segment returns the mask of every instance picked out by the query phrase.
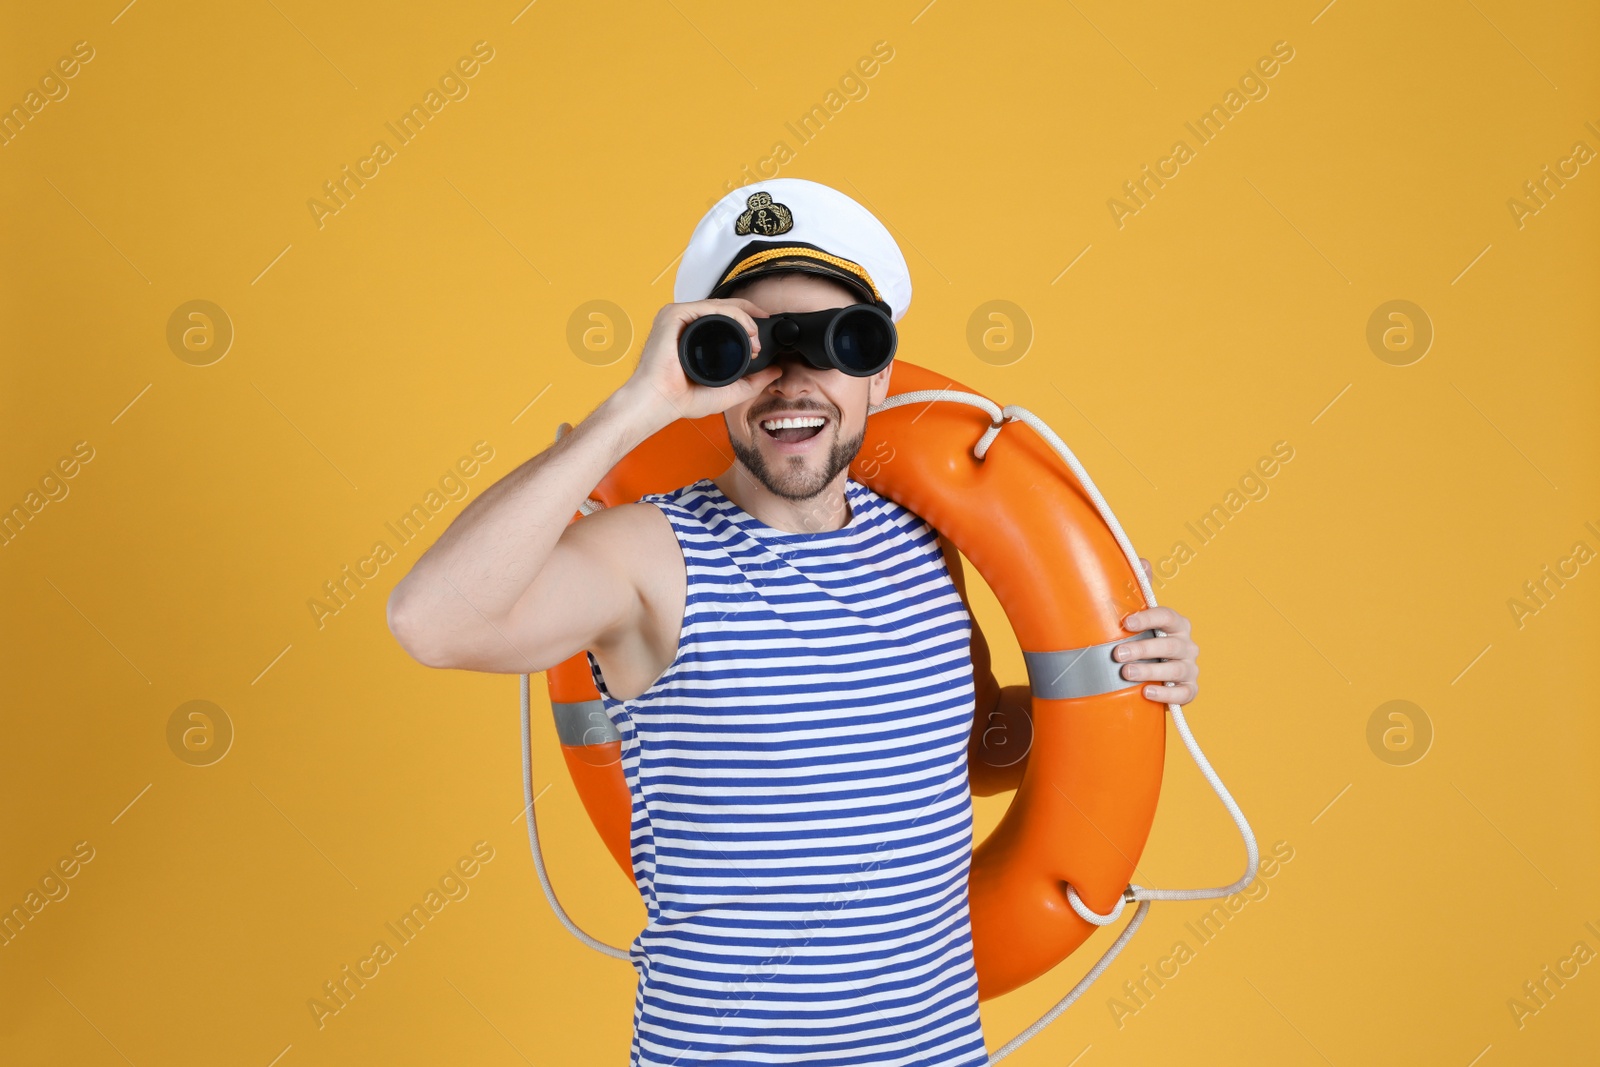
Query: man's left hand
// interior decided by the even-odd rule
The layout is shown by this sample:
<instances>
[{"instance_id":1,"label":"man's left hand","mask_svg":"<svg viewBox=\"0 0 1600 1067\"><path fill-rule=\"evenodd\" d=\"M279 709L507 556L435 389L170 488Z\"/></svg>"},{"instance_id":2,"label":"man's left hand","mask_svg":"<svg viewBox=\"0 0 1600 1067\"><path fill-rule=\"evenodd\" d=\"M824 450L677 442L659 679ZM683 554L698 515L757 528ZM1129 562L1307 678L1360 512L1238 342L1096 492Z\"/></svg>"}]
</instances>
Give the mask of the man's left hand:
<instances>
[{"instance_id":1,"label":"man's left hand","mask_svg":"<svg viewBox=\"0 0 1600 1067\"><path fill-rule=\"evenodd\" d=\"M1145 697L1159 702L1183 705L1193 701L1197 695L1198 647L1192 639L1189 619L1167 606L1154 606L1132 613L1123 620L1124 627L1133 633L1158 628L1167 635L1127 642L1114 648L1113 655L1118 661L1161 660L1165 662L1125 662L1120 675L1130 681L1170 682L1170 685L1154 684L1143 687ZM1150 561L1140 558L1147 575L1153 577Z\"/></svg>"}]
</instances>

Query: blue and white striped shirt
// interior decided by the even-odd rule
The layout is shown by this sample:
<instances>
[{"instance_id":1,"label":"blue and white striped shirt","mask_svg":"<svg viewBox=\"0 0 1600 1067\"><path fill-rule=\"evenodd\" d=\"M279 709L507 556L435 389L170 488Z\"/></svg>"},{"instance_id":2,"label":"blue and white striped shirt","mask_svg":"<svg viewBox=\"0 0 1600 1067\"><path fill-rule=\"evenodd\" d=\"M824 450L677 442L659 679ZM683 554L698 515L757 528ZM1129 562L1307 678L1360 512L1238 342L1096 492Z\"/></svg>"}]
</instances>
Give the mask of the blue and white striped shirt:
<instances>
[{"instance_id":1,"label":"blue and white striped shirt","mask_svg":"<svg viewBox=\"0 0 1600 1067\"><path fill-rule=\"evenodd\" d=\"M841 530L795 534L766 526L731 502L710 479L643 499L661 508L675 530L687 567L687 600L676 658L650 689L631 701L614 700L592 655L587 658L606 711L621 735L621 762L632 799L631 858L649 920L629 949L638 976L630 1066L800 1063L821 1067L977 1067L988 1063L980 1022L967 893L973 829L966 757L974 710L970 620L929 523L846 476L851 520Z\"/></svg>"}]
</instances>

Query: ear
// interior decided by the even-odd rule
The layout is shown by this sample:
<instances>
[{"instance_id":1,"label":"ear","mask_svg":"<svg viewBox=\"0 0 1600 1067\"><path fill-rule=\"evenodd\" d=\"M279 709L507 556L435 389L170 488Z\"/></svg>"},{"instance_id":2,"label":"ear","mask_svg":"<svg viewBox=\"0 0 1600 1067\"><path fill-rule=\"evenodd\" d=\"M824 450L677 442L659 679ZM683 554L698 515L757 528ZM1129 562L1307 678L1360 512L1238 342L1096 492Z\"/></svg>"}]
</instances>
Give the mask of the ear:
<instances>
[{"instance_id":1,"label":"ear","mask_svg":"<svg viewBox=\"0 0 1600 1067\"><path fill-rule=\"evenodd\" d=\"M890 379L894 365L894 359L882 370L871 376L869 380L869 406L875 407L881 404L887 399Z\"/></svg>"}]
</instances>

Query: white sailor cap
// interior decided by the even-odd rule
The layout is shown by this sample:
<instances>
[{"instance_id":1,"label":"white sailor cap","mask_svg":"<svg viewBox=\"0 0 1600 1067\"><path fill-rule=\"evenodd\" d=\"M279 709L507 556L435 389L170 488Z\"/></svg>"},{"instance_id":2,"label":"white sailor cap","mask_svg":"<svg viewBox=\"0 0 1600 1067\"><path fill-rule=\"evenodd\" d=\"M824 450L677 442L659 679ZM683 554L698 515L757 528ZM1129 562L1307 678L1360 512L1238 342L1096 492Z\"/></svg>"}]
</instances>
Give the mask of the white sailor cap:
<instances>
[{"instance_id":1,"label":"white sailor cap","mask_svg":"<svg viewBox=\"0 0 1600 1067\"><path fill-rule=\"evenodd\" d=\"M762 275L783 271L802 271L837 279L856 291L865 302L882 304L896 323L905 313L912 297L908 264L888 230L870 211L842 192L817 182L796 178L777 178L748 185L729 192L703 216L693 232L676 274L674 300L682 302L725 296L736 285Z\"/></svg>"}]
</instances>

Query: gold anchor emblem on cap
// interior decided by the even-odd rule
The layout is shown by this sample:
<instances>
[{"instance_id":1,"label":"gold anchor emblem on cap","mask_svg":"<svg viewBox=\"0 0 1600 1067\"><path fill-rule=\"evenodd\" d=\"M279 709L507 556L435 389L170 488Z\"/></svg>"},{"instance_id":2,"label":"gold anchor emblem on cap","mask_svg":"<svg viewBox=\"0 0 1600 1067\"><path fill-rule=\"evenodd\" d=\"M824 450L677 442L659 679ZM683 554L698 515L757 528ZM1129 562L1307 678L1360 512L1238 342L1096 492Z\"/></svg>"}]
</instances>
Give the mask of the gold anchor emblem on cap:
<instances>
[{"instance_id":1,"label":"gold anchor emblem on cap","mask_svg":"<svg viewBox=\"0 0 1600 1067\"><path fill-rule=\"evenodd\" d=\"M747 235L755 233L765 236L772 236L790 231L793 227L792 213L785 205L773 202L772 197L767 192L757 192L747 198L747 208L737 219L735 229L736 235Z\"/></svg>"}]
</instances>

